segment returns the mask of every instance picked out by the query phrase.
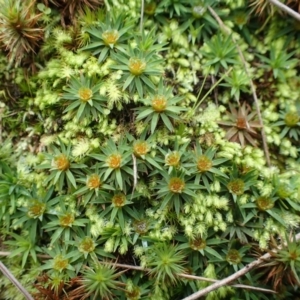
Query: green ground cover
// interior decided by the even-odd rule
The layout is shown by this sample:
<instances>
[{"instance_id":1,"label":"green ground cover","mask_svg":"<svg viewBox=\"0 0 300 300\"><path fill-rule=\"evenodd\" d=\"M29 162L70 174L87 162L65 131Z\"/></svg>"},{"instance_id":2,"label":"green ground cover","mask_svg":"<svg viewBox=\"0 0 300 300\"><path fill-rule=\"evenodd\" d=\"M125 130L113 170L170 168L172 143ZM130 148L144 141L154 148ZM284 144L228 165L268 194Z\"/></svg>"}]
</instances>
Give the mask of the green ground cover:
<instances>
[{"instance_id":1,"label":"green ground cover","mask_svg":"<svg viewBox=\"0 0 300 300\"><path fill-rule=\"evenodd\" d=\"M94 0L0 0L0 232L1 260L35 299L185 299L212 284L201 279L221 280L235 273L267 252L271 257L232 283L247 285L250 289L226 285L205 295L205 299L299 299L300 256L299 235L300 213L300 62L300 24L298 20L265 0L164 0L160 1ZM0 279L0 299L25 299L20 291L4 275ZM281 1L298 16L300 1Z\"/></svg>"}]
</instances>

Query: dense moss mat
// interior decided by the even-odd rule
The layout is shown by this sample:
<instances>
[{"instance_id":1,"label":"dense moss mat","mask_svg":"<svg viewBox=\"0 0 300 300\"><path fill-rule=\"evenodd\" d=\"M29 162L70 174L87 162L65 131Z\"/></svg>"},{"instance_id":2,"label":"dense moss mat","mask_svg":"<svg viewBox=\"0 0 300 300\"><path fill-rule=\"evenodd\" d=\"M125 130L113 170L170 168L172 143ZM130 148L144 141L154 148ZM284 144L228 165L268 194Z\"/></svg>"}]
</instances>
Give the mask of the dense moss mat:
<instances>
[{"instance_id":1,"label":"dense moss mat","mask_svg":"<svg viewBox=\"0 0 300 300\"><path fill-rule=\"evenodd\" d=\"M165 0L161 1L89 0L42 1L0 0L0 202L1 254L6 265L35 299L182 299L211 284L198 279L187 279L187 274L219 280L231 275L269 251L276 249L269 260L236 281L255 289L224 286L206 295L206 299L288 299L299 295L300 245L294 238L299 231L300 215L300 177L299 22L265 1L221 0ZM23 295L2 276L0 283L0 299L23 299ZM300 1L282 1L296 12ZM278 293L255 290L258 286Z\"/></svg>"}]
</instances>

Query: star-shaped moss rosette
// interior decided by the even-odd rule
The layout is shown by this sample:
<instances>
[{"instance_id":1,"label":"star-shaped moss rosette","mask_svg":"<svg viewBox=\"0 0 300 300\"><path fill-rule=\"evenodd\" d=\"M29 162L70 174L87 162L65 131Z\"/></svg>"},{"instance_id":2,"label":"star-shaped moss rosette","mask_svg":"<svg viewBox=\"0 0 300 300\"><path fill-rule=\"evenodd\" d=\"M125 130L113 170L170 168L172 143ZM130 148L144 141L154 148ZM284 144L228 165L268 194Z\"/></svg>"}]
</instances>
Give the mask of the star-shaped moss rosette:
<instances>
[{"instance_id":1,"label":"star-shaped moss rosette","mask_svg":"<svg viewBox=\"0 0 300 300\"><path fill-rule=\"evenodd\" d=\"M217 149L210 147L204 152L202 148L198 142L197 142L195 147L195 151L191 154L193 162L188 166L192 168L192 174L195 174L195 178L194 180L195 184L199 184L201 179L208 192L210 189L210 183L213 182L216 175L227 178L227 175L215 167L227 161L227 158L217 158Z\"/></svg>"},{"instance_id":2,"label":"star-shaped moss rosette","mask_svg":"<svg viewBox=\"0 0 300 300\"><path fill-rule=\"evenodd\" d=\"M180 16L178 17L185 15L189 10L188 5L189 7L190 1L191 0L183 0L179 1L169 0L161 0L163 1L159 1L159 3L156 9L156 14L160 14L164 13L169 14L169 18L171 18L175 15Z\"/></svg>"},{"instance_id":3,"label":"star-shaped moss rosette","mask_svg":"<svg viewBox=\"0 0 300 300\"><path fill-rule=\"evenodd\" d=\"M218 29L218 24L216 20L212 16L208 8L208 6L212 7L216 11L219 16L224 15L224 12L216 7L217 2L209 0L201 1L196 0L194 1L188 1L187 5L188 9L188 17L186 17L186 22L180 27L185 30L188 26L189 34L193 44L205 40L209 40Z\"/></svg>"},{"instance_id":4,"label":"star-shaped moss rosette","mask_svg":"<svg viewBox=\"0 0 300 300\"><path fill-rule=\"evenodd\" d=\"M50 201L50 204L54 205L58 208L54 208L47 214L50 220L43 226L44 232L51 232L51 245L55 244L59 241L64 241L66 242L73 239L78 236L78 232L82 230L89 222L89 220L83 216L78 216L78 213L75 208L69 205L67 201L70 196L58 196Z\"/></svg>"},{"instance_id":5,"label":"star-shaped moss rosette","mask_svg":"<svg viewBox=\"0 0 300 300\"><path fill-rule=\"evenodd\" d=\"M143 140L139 139L133 142L133 152L138 161L142 161L142 163L147 165L149 167L151 164L153 169L153 167L154 167L160 170L162 169L160 165L150 156L151 145L147 140Z\"/></svg>"},{"instance_id":6,"label":"star-shaped moss rosette","mask_svg":"<svg viewBox=\"0 0 300 300\"><path fill-rule=\"evenodd\" d=\"M297 197L299 197L299 175L295 175L293 176L285 177L281 178L277 176L275 176L273 182L276 192L276 194L283 203L286 209L288 204L292 207L297 210L300 210L299 204L295 204L300 202L299 201Z\"/></svg>"},{"instance_id":7,"label":"star-shaped moss rosette","mask_svg":"<svg viewBox=\"0 0 300 300\"><path fill-rule=\"evenodd\" d=\"M142 239L142 237L146 235L147 237L148 232L154 229L156 221L148 216L147 215L143 207L143 205L140 201L141 206L140 204L137 208L136 206L138 205L134 205L135 207L131 206L131 207L127 206L127 210L130 215L132 224L132 226L134 233L132 240L132 244L140 243Z\"/></svg>"},{"instance_id":8,"label":"star-shaped moss rosette","mask_svg":"<svg viewBox=\"0 0 300 300\"><path fill-rule=\"evenodd\" d=\"M54 187L53 186L47 189L47 191L42 189L38 190L35 184L31 189L31 193L26 197L26 201L22 207L19 207L19 211L13 216L16 218L16 222L14 222L15 226L21 226L24 230L28 231L28 236L32 242L33 241L36 240L39 230L41 230L41 227L47 223L47 212L49 209L49 201L53 196Z\"/></svg>"},{"instance_id":9,"label":"star-shaped moss rosette","mask_svg":"<svg viewBox=\"0 0 300 300\"><path fill-rule=\"evenodd\" d=\"M201 50L202 56L203 54L204 67L210 67L215 75L219 73L219 70L227 70L229 65L234 65L239 64L239 62L236 47L231 38L231 36L227 36L227 37L220 33L218 33L210 39L206 41Z\"/></svg>"},{"instance_id":10,"label":"star-shaped moss rosette","mask_svg":"<svg viewBox=\"0 0 300 300\"><path fill-rule=\"evenodd\" d=\"M56 243L51 247L44 248L45 253L51 257L47 262L40 267L41 270L47 270L48 275L55 277L59 274L64 274L64 278L75 278L75 268L73 265L76 260L78 256L77 255L78 251L76 251L72 246L72 249L69 245Z\"/></svg>"},{"instance_id":11,"label":"star-shaped moss rosette","mask_svg":"<svg viewBox=\"0 0 300 300\"><path fill-rule=\"evenodd\" d=\"M106 147L101 148L102 154L97 154L95 153L89 154L89 156L101 162L96 165L101 175L103 174L103 180L108 183L113 182L115 183L115 188L120 190L126 192L128 186L131 186L132 181L133 177L133 169L128 166L132 158L132 153L131 149L122 138L119 142L117 146L111 138L107 142Z\"/></svg>"},{"instance_id":12,"label":"star-shaped moss rosette","mask_svg":"<svg viewBox=\"0 0 300 300\"><path fill-rule=\"evenodd\" d=\"M124 290L124 284L118 279L124 272L123 270L119 272L113 266L98 263L92 267L86 267L83 273L82 279L80 282L81 286L83 286L85 291L84 297L90 297L93 299L113 299L116 294L117 296L118 290Z\"/></svg>"},{"instance_id":13,"label":"star-shaped moss rosette","mask_svg":"<svg viewBox=\"0 0 300 300\"><path fill-rule=\"evenodd\" d=\"M191 265L196 268L203 264L203 257L215 257L221 259L223 258L219 252L220 245L228 242L227 240L220 238L214 238L215 232L211 230L210 235L206 234L202 236L199 234L189 238L187 237L181 237L179 238L182 243L179 245L179 249L184 250L184 252L188 258Z\"/></svg>"},{"instance_id":14,"label":"star-shaped moss rosette","mask_svg":"<svg viewBox=\"0 0 300 300\"><path fill-rule=\"evenodd\" d=\"M230 112L226 112L227 116L230 119L227 121L220 121L217 123L226 127L226 137L229 141L236 142L240 144L244 147L248 143L255 147L257 144L257 138L259 138L259 135L257 131L256 132L257 128L261 128L260 122L254 119L256 115L256 111L252 112L250 106L245 102L236 109L232 104L229 104Z\"/></svg>"},{"instance_id":15,"label":"star-shaped moss rosette","mask_svg":"<svg viewBox=\"0 0 300 300\"><path fill-rule=\"evenodd\" d=\"M15 213L18 207L17 202L19 198L25 196L30 198L30 194L25 186L21 184L18 178L18 173L16 168L10 168L8 162L6 162L6 158L2 156L0 159L0 199L1 203L0 218L3 222L2 224L4 228L9 229L11 222L13 218L13 213ZM4 149L4 145L2 143L2 149ZM15 160L15 155L11 157Z\"/></svg>"},{"instance_id":16,"label":"star-shaped moss rosette","mask_svg":"<svg viewBox=\"0 0 300 300\"><path fill-rule=\"evenodd\" d=\"M287 70L290 69L294 68L297 64L298 63L298 59L292 57L295 57L296 50L289 53L288 53L278 45L280 44L272 43L272 44L270 48L270 56L269 58L259 54L255 54L261 59L262 63L261 67L268 70L272 70L273 72L273 76L276 80L278 78L280 81L285 82L287 77L288 77Z\"/></svg>"},{"instance_id":17,"label":"star-shaped moss rosette","mask_svg":"<svg viewBox=\"0 0 300 300\"><path fill-rule=\"evenodd\" d=\"M246 93L250 92L249 91L248 84L249 86L249 79L245 71L240 68L234 68L230 74L223 79L225 79L225 83L220 83L220 86L224 86L230 88L231 88L230 95L230 97L234 97L237 102L239 102L241 92Z\"/></svg>"},{"instance_id":18,"label":"star-shaped moss rosette","mask_svg":"<svg viewBox=\"0 0 300 300\"><path fill-rule=\"evenodd\" d=\"M93 203L101 204L104 208L102 212L98 215L102 218L106 218L110 220L110 222L114 222L120 225L120 226L123 230L125 228L125 224L131 219L131 212L130 205L133 204L132 199L133 198L135 198L135 195L126 195L122 192L116 192L113 194L108 195L108 197L100 199L100 198L96 199Z\"/></svg>"},{"instance_id":19,"label":"star-shaped moss rosette","mask_svg":"<svg viewBox=\"0 0 300 300\"><path fill-rule=\"evenodd\" d=\"M25 236L25 237L18 234L12 233L14 232L9 232L10 239L9 240L4 242L3 244L9 245L10 249L13 249L10 253L9 258L11 259L14 257L20 257L20 253L22 258L21 268L25 268L26 263L30 260L32 260L36 263L38 263L37 253L42 251L42 249L37 245L36 244L36 240L31 237Z\"/></svg>"},{"instance_id":20,"label":"star-shaped moss rosette","mask_svg":"<svg viewBox=\"0 0 300 300\"><path fill-rule=\"evenodd\" d=\"M205 188L199 184L195 184L185 178L185 174L180 172L173 172L169 175L166 171L160 172L162 179L156 183L158 184L153 188L156 190L155 194L157 199L160 200L161 198L161 202L159 205L161 210L167 207L170 209L174 209L178 217L183 207L183 203L192 203L193 199L196 195L195 191Z\"/></svg>"},{"instance_id":21,"label":"star-shaped moss rosette","mask_svg":"<svg viewBox=\"0 0 300 300\"><path fill-rule=\"evenodd\" d=\"M61 98L66 100L70 100L71 102L63 112L74 112L74 114L79 121L85 118L89 119L92 118L96 120L99 119L99 115L107 114L107 110L105 110L105 104L107 101L106 97L101 96L99 92L101 84L100 82L96 82L92 79L82 75L80 78L72 77L68 85L64 90L65 91Z\"/></svg>"},{"instance_id":22,"label":"star-shaped moss rosette","mask_svg":"<svg viewBox=\"0 0 300 300\"><path fill-rule=\"evenodd\" d=\"M288 135L289 137L294 139L294 140L298 141L300 136L300 110L287 108L285 111L281 111L279 115L279 121L273 124L274 128L276 126L281 127L280 137L281 139Z\"/></svg>"},{"instance_id":23,"label":"star-shaped moss rosette","mask_svg":"<svg viewBox=\"0 0 300 300\"><path fill-rule=\"evenodd\" d=\"M73 195L79 196L79 198L84 206L88 204L93 202L96 198L100 197L107 197L108 195L107 191L111 190L115 190L111 185L105 184L99 171L96 167L92 169L85 169L84 172L85 174L78 177L77 182L84 184L84 186L78 189Z\"/></svg>"},{"instance_id":24,"label":"star-shaped moss rosette","mask_svg":"<svg viewBox=\"0 0 300 300\"><path fill-rule=\"evenodd\" d=\"M182 144L179 143L177 139L176 139L174 143L174 145L169 145L170 149L166 149L162 147L157 147L160 152L161 152L162 156L163 157L159 156L157 160L162 164L164 165L165 169L167 169L169 174L173 171L181 171L185 173L186 175L190 175L191 171L190 164L190 159L188 147L190 143L189 142Z\"/></svg>"},{"instance_id":25,"label":"star-shaped moss rosette","mask_svg":"<svg viewBox=\"0 0 300 300\"><path fill-rule=\"evenodd\" d=\"M234 240L229 243L228 247L230 248L224 250L224 246L220 251L220 255L222 256L222 260L217 257L213 257L209 259L209 263L217 263L218 265L217 269L217 273L222 274L227 274L224 276L228 276L241 269L247 264L253 261L254 259L248 254L249 252L250 246L248 245L242 246ZM246 275L250 280L251 280L251 277L250 277Z\"/></svg>"},{"instance_id":26,"label":"star-shaped moss rosette","mask_svg":"<svg viewBox=\"0 0 300 300\"><path fill-rule=\"evenodd\" d=\"M72 245L77 248L77 252L75 258L77 255L78 262L77 260L78 263L82 262L86 262L87 264L91 264L98 260L99 258L104 259L115 259L115 258L112 254L105 252L103 248L104 248L102 244L99 244L97 238L92 235L91 236L91 232L89 224L88 224L84 230L78 231L77 236L74 236L73 240L68 242L68 245Z\"/></svg>"},{"instance_id":27,"label":"star-shaped moss rosette","mask_svg":"<svg viewBox=\"0 0 300 300\"><path fill-rule=\"evenodd\" d=\"M150 95L144 102L146 106L139 107L134 110L137 112L136 116L136 120L139 121L145 119L144 121L146 124L150 124L151 133L153 134L158 124L159 120L162 120L163 123L170 132L175 131L171 120L181 121L180 113L187 110L186 108L178 105L177 106L178 102L182 101L184 97L182 96L174 96L171 88L165 86L161 80L155 93L151 93Z\"/></svg>"},{"instance_id":28,"label":"star-shaped moss rosette","mask_svg":"<svg viewBox=\"0 0 300 300\"><path fill-rule=\"evenodd\" d=\"M248 194L250 199L247 203L242 204L238 202L238 205L233 205L231 212L231 220L223 234L222 237L231 239L238 239L243 245L248 243L255 237L255 231L259 229L263 231L266 221L272 219L273 223L285 228L286 224L281 215L287 210L277 208L281 206L274 190L267 194L258 190L255 186L251 186L251 192ZM237 188L240 186L242 181L232 181L231 188L236 188L235 192L238 192Z\"/></svg>"},{"instance_id":29,"label":"star-shaped moss rosette","mask_svg":"<svg viewBox=\"0 0 300 300\"><path fill-rule=\"evenodd\" d=\"M252 203L248 203L243 207L250 208L255 208L256 210L256 214L259 218L260 219L265 221L266 217L271 217L277 222L281 225L285 227L287 225L284 220L281 216L282 215L287 211L287 207L282 207L282 203L278 200L279 198L276 194L276 190L274 190L268 195L263 195L254 187L252 190L253 198L254 202ZM281 209L278 208L280 207Z\"/></svg>"},{"instance_id":30,"label":"star-shaped moss rosette","mask_svg":"<svg viewBox=\"0 0 300 300\"><path fill-rule=\"evenodd\" d=\"M112 59L114 60L116 64L112 65L111 69L124 71L120 81L123 85L123 90L128 89L129 93L133 93L137 91L138 95L142 98L146 92L152 92L155 90L155 86L151 78L153 76L161 76L163 72L162 67L163 60L159 58L157 54L159 51L156 46L148 48L147 51L144 51L139 48L133 48L129 45L125 50L120 51L111 54Z\"/></svg>"},{"instance_id":31,"label":"star-shaped moss rosette","mask_svg":"<svg viewBox=\"0 0 300 300\"><path fill-rule=\"evenodd\" d=\"M91 50L93 55L98 55L98 61L101 62L105 60L108 56L116 50L125 50L127 42L129 37L128 32L132 29L134 21L127 17L125 13L116 15L113 11L109 13L107 13L105 22L100 22L99 25L91 27L85 30L90 34L91 38L91 42L81 50Z\"/></svg>"},{"instance_id":32,"label":"star-shaped moss rosette","mask_svg":"<svg viewBox=\"0 0 300 300\"><path fill-rule=\"evenodd\" d=\"M247 191L256 183L257 177L258 175L256 170L254 169L244 172L240 171L236 165L234 165L230 174L229 177L218 177L218 179L228 192L232 195L234 202L238 201L237 200L237 197L242 195Z\"/></svg>"},{"instance_id":33,"label":"star-shaped moss rosette","mask_svg":"<svg viewBox=\"0 0 300 300\"><path fill-rule=\"evenodd\" d=\"M45 184L52 182L53 186L57 184L60 191L61 191L65 188L72 189L72 188L77 188L76 180L75 176L79 173L78 170L81 169L81 170L87 167L85 164L75 163L71 156L71 143L66 147L60 139L59 141L60 149L53 145L50 146L50 153L46 153L44 154L46 158L47 162L40 165L35 168L38 169L48 169L50 173L46 179Z\"/></svg>"},{"instance_id":34,"label":"star-shaped moss rosette","mask_svg":"<svg viewBox=\"0 0 300 300\"><path fill-rule=\"evenodd\" d=\"M183 251L179 249L177 245L168 244L164 243L157 243L147 248L146 257L146 264L150 269L150 274L156 279L156 284L160 284L166 288L170 283L175 284L178 280L178 274L185 272L185 267L182 265L186 264L186 257L183 252Z\"/></svg>"},{"instance_id":35,"label":"star-shaped moss rosette","mask_svg":"<svg viewBox=\"0 0 300 300\"><path fill-rule=\"evenodd\" d=\"M144 173L148 173L149 170L155 169L162 170L162 168L158 162L158 161L157 157L153 157L151 154L152 149L154 149L156 145L153 141L153 135L146 139L146 131L144 131L139 137L138 139L134 138L132 135L128 134L126 135L129 143L132 145L132 149L136 162L136 168L137 173Z\"/></svg>"}]
</instances>

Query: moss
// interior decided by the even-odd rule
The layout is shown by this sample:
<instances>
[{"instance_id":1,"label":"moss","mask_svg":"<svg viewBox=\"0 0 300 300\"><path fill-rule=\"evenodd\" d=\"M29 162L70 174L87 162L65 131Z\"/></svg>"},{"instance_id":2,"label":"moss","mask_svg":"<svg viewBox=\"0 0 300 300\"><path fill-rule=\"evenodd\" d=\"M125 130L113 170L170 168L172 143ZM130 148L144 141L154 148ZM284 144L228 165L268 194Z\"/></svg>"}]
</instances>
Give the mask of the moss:
<instances>
[{"instance_id":1,"label":"moss","mask_svg":"<svg viewBox=\"0 0 300 300\"><path fill-rule=\"evenodd\" d=\"M181 278L178 273L186 272L211 278L225 278L255 258L255 251L270 250L275 240L286 240L285 233L299 227L299 114L300 104L297 91L299 84L299 35L292 20L283 21L280 12L255 0L250 11L245 1L145 1L145 15L141 18L139 1L111 0L85 0L81 1L41 1L26 10L19 0L14 3L15 14L23 17L12 33L7 29L12 16L6 16L0 28L0 199L0 231L5 250L12 252L12 261L5 260L8 266L30 292L36 291L33 283L37 277L39 286L61 298L62 285L71 298L77 292L82 297L108 297L140 299L177 299L186 297L205 285ZM255 84L272 166L267 163L261 132L260 115L253 100L249 79ZM246 298L245 292L230 288L223 288L209 295L208 300L232 297ZM4 278L0 284L0 299L18 299L22 296ZM100 268L97 261L144 266L152 271L120 271L117 266ZM108 292L96 286L102 273L106 271ZM221 29L211 10L215 12L231 31L229 36ZM250 273L254 284L272 288L272 281L265 282ZM15 54L10 46L21 33L22 39ZM246 71L232 38L237 42L246 60ZM293 276L289 272L282 282L294 286ZM249 297L263 299L261 292L251 292ZM291 256L285 260L286 267L295 258ZM242 284L249 284L249 278L240 278ZM27 52L28 40L32 40L32 49ZM0 0L3 7L12 1ZM49 255L49 259L41 259L41 253ZM289 287L284 297L292 297ZM87 283L83 274L89 274Z\"/></svg>"}]
</instances>

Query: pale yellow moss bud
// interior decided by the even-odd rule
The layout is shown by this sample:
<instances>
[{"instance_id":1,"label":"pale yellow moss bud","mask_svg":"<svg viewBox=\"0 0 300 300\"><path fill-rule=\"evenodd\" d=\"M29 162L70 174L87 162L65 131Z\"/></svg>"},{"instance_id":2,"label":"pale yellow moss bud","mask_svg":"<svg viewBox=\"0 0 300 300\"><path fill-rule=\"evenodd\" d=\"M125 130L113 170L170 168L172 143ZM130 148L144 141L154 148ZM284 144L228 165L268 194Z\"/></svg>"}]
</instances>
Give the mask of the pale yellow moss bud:
<instances>
[{"instance_id":1,"label":"pale yellow moss bud","mask_svg":"<svg viewBox=\"0 0 300 300\"><path fill-rule=\"evenodd\" d=\"M127 244L124 243L120 245L119 249L119 253L123 255L128 251L128 247Z\"/></svg>"},{"instance_id":2,"label":"pale yellow moss bud","mask_svg":"<svg viewBox=\"0 0 300 300\"><path fill-rule=\"evenodd\" d=\"M207 211L206 214L205 219L208 225L212 225L213 223L213 216L211 211Z\"/></svg>"},{"instance_id":3,"label":"pale yellow moss bud","mask_svg":"<svg viewBox=\"0 0 300 300\"><path fill-rule=\"evenodd\" d=\"M193 227L189 225L185 227L185 233L188 237L192 237L193 235Z\"/></svg>"},{"instance_id":4,"label":"pale yellow moss bud","mask_svg":"<svg viewBox=\"0 0 300 300\"><path fill-rule=\"evenodd\" d=\"M141 257L144 253L144 249L145 250L143 247L139 246L135 246L134 248L134 252L137 257Z\"/></svg>"},{"instance_id":5,"label":"pale yellow moss bud","mask_svg":"<svg viewBox=\"0 0 300 300\"><path fill-rule=\"evenodd\" d=\"M198 223L195 227L195 232L202 237L206 234L207 230L206 225L203 223Z\"/></svg>"},{"instance_id":6,"label":"pale yellow moss bud","mask_svg":"<svg viewBox=\"0 0 300 300\"><path fill-rule=\"evenodd\" d=\"M223 221L219 223L219 229L224 232L227 228L227 226L226 222Z\"/></svg>"},{"instance_id":7,"label":"pale yellow moss bud","mask_svg":"<svg viewBox=\"0 0 300 300\"><path fill-rule=\"evenodd\" d=\"M113 238L111 238L107 240L104 246L104 251L109 253L113 252L114 248L114 244L115 242Z\"/></svg>"}]
</instances>

